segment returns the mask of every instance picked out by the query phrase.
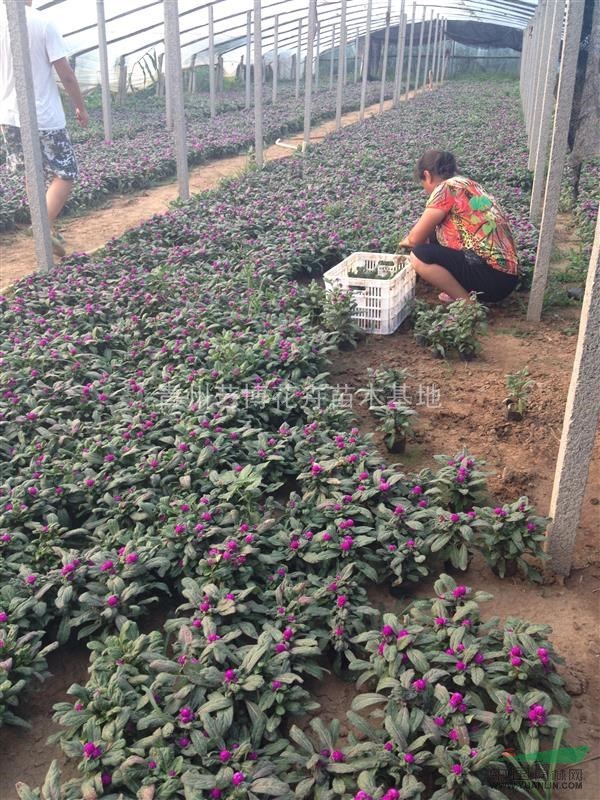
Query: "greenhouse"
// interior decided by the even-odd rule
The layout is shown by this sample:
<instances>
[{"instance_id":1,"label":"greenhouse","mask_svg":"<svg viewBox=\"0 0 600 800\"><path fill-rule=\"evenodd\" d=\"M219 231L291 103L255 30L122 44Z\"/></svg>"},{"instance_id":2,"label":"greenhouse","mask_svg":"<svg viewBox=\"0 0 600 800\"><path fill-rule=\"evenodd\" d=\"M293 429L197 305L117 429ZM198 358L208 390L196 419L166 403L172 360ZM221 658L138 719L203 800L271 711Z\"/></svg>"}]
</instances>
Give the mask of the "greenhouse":
<instances>
[{"instance_id":1,"label":"greenhouse","mask_svg":"<svg viewBox=\"0 0 600 800\"><path fill-rule=\"evenodd\" d=\"M4 0L0 7L0 800L588 800L600 796L599 550L600 510L600 0Z\"/></svg>"}]
</instances>

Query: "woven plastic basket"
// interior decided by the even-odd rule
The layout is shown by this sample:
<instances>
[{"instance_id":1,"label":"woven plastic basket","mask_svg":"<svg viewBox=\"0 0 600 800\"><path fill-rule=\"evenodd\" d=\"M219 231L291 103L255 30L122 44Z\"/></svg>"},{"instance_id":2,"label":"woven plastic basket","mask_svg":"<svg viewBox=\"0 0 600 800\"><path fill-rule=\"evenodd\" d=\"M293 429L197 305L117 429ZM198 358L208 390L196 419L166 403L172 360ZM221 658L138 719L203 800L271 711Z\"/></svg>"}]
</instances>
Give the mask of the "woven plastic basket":
<instances>
[{"instance_id":1,"label":"woven plastic basket","mask_svg":"<svg viewBox=\"0 0 600 800\"><path fill-rule=\"evenodd\" d=\"M354 317L359 326L368 333L387 335L393 333L409 315L415 292L416 275L409 262L408 257L382 253L356 252L323 274L326 293L330 293L336 287L352 292L357 308ZM396 266L384 266L380 262L398 261L399 258L405 265L391 278L351 277L347 273L367 269L375 269L377 274L382 276L396 270Z\"/></svg>"}]
</instances>

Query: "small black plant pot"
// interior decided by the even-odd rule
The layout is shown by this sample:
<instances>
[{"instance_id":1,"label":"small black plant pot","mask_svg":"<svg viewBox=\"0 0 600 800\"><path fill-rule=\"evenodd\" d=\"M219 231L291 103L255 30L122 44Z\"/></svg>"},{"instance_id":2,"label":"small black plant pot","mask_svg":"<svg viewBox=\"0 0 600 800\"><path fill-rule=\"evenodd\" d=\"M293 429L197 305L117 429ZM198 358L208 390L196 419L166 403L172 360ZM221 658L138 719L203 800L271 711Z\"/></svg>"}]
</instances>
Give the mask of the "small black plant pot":
<instances>
[{"instance_id":1,"label":"small black plant pot","mask_svg":"<svg viewBox=\"0 0 600 800\"><path fill-rule=\"evenodd\" d=\"M522 421L523 417L522 413L516 410L514 404L507 404L506 417L508 421L513 421L517 422Z\"/></svg>"},{"instance_id":2,"label":"small black plant pot","mask_svg":"<svg viewBox=\"0 0 600 800\"><path fill-rule=\"evenodd\" d=\"M426 347L428 343L427 338L424 336L416 334L414 338L415 338L415 342L420 346L422 347Z\"/></svg>"},{"instance_id":3,"label":"small black plant pot","mask_svg":"<svg viewBox=\"0 0 600 800\"><path fill-rule=\"evenodd\" d=\"M461 360L465 362L469 362L474 360L476 356L475 352L471 351L459 351L459 356Z\"/></svg>"},{"instance_id":4,"label":"small black plant pot","mask_svg":"<svg viewBox=\"0 0 600 800\"><path fill-rule=\"evenodd\" d=\"M497 576L501 578L508 578L516 576L518 572L518 566L515 560L505 562L504 576L500 576L498 565L490 565L492 572Z\"/></svg>"},{"instance_id":5,"label":"small black plant pot","mask_svg":"<svg viewBox=\"0 0 600 800\"><path fill-rule=\"evenodd\" d=\"M405 452L406 446L406 436L395 437L394 444L390 446L386 444L386 447L389 453L401 454Z\"/></svg>"}]
</instances>

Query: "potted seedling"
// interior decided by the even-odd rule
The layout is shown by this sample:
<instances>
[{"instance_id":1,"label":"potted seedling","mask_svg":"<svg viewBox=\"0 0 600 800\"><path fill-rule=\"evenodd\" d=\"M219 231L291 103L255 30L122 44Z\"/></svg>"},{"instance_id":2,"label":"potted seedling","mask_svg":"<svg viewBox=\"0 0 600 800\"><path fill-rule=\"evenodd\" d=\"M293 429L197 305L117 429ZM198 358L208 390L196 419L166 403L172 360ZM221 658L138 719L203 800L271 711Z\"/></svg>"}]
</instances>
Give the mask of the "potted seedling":
<instances>
[{"instance_id":1,"label":"potted seedling","mask_svg":"<svg viewBox=\"0 0 600 800\"><path fill-rule=\"evenodd\" d=\"M506 375L506 384L508 392L508 397L503 401L506 406L507 419L510 421L521 421L527 408L530 393L535 383L530 379L528 368L524 367L523 369L515 373Z\"/></svg>"},{"instance_id":2,"label":"potted seedling","mask_svg":"<svg viewBox=\"0 0 600 800\"><path fill-rule=\"evenodd\" d=\"M390 401L385 405L372 408L373 413L380 421L378 428L384 435L384 441L389 452L401 454L405 451L407 433L412 427L412 417L416 416L416 411L408 406L396 401Z\"/></svg>"}]
</instances>

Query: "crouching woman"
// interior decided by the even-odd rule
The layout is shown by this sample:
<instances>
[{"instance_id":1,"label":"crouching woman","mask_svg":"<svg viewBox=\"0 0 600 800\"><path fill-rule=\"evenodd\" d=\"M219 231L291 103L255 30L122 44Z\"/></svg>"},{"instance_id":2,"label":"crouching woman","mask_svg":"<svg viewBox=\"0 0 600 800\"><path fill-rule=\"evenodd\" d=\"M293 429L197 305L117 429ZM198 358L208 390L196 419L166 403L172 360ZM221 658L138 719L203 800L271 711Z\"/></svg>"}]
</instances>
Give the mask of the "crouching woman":
<instances>
[{"instance_id":1,"label":"crouching woman","mask_svg":"<svg viewBox=\"0 0 600 800\"><path fill-rule=\"evenodd\" d=\"M447 302L457 299L467 299L474 291L482 303L500 302L515 289L518 282L518 263L515 244L509 221L493 197L472 179L456 174L456 163L453 153L431 149L419 159L415 173L428 197L425 210L406 238L400 242L400 247L411 248L410 261L417 274L433 286L441 290L440 300Z\"/></svg>"}]
</instances>

